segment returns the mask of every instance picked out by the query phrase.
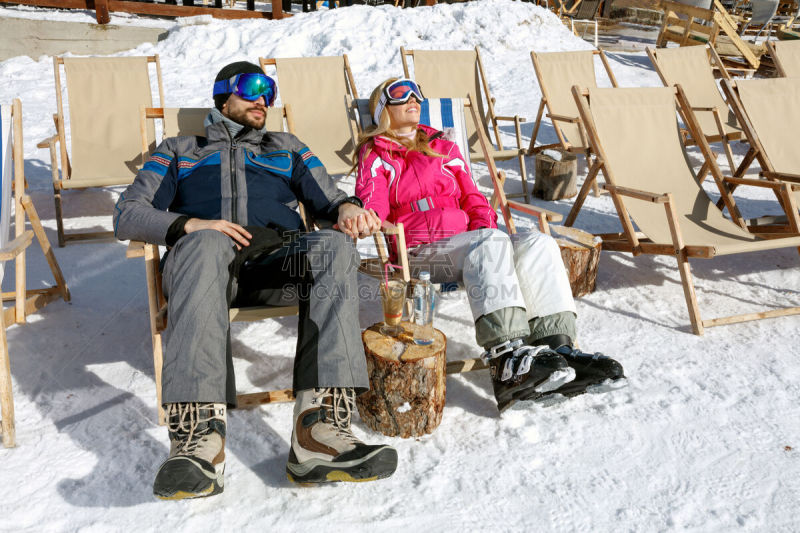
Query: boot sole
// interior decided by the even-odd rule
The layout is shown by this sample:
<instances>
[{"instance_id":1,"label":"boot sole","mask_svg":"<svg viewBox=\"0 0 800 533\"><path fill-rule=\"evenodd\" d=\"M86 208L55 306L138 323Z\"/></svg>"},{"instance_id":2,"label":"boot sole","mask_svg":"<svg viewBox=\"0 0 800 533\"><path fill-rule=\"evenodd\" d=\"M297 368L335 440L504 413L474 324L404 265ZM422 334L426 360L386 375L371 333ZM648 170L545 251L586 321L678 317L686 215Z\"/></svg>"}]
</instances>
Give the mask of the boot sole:
<instances>
[{"instance_id":1,"label":"boot sole","mask_svg":"<svg viewBox=\"0 0 800 533\"><path fill-rule=\"evenodd\" d=\"M200 498L206 497L222 493L224 489L224 462L219 465L220 471L209 472L201 463L187 457L181 457L182 464L189 464L177 471L181 484L187 481L190 486L198 486L205 480L208 484L197 490L166 490L165 484L174 484L174 477L165 481L158 476L154 484L153 493L156 498L163 500L178 500ZM162 464L162 468L171 460L169 460ZM173 470L173 477L176 471ZM162 483L162 486L155 486ZM190 480L194 478L194 483Z\"/></svg>"},{"instance_id":2,"label":"boot sole","mask_svg":"<svg viewBox=\"0 0 800 533\"><path fill-rule=\"evenodd\" d=\"M397 466L397 451L389 446L375 451L364 459L344 465L333 461L311 460L301 464L288 463L286 469L287 477L291 482L304 486L311 486L321 484L340 482L364 482L387 478L393 474Z\"/></svg>"}]
</instances>

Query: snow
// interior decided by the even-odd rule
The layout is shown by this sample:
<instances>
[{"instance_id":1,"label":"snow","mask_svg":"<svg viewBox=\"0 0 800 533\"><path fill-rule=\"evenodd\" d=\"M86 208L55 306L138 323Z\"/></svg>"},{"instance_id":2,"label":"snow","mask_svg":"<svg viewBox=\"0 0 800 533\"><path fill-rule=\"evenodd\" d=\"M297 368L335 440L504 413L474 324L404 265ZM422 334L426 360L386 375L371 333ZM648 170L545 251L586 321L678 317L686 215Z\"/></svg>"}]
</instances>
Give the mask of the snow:
<instances>
[{"instance_id":1,"label":"snow","mask_svg":"<svg viewBox=\"0 0 800 533\"><path fill-rule=\"evenodd\" d=\"M394 531L402 527L441 531L800 531L796 508L800 495L800 369L796 359L800 317L787 317L707 329L703 337L692 335L674 259L603 252L596 291L578 300L580 345L586 350L605 352L621 361L629 378L627 388L548 405L520 406L498 416L486 370L449 377L443 422L432 435L406 440L375 435L356 419L356 433L369 442L389 442L399 450L399 470L387 480L307 489L291 485L283 474L290 440L292 403L229 413L225 493L214 498L173 503L155 501L150 490L155 471L168 453L167 431L156 424L152 361L142 261L125 258L125 243L76 243L55 251L72 293L72 303L57 301L8 331L16 414L17 448L0 450L0 531L257 530L306 531L315 529ZM201 17L174 22L112 14L112 23L169 27L169 38L118 55L159 54L169 106L207 106L214 74L226 63L240 59L348 54L360 95L367 95L379 81L402 72L399 47L441 49L480 48L499 114L525 116L522 133L529 140L540 97L529 52L590 49L551 14L531 4L504 0L478 1L405 10L360 6L300 15L279 21L222 21ZM797 252L789 249L692 262L700 306L705 318L799 304ZM17 57L0 63L0 102L23 99L25 166L30 192L52 242L56 242L49 155L35 143L53 134L54 99L52 57ZM234 324L232 341L240 391L290 387L297 318L283 318L251 324ZM448 359L463 359L479 354L464 292L445 294L434 323L448 336ZM64 193L67 228L111 227L109 214L120 189ZM644 53L611 55L610 64L621 86L659 86L659 81ZM618 231L611 199L589 197L576 226L592 232ZM736 196L745 217L780 211L769 192L740 190ZM92 23L91 13L5 7L0 15ZM49 269L35 245L28 252L28 283L33 288L50 283ZM360 318L363 328L381 319L380 303L374 298L363 301ZM566 215L573 201L534 202ZM521 189L514 163L505 164L511 191ZM475 166L481 188L490 188L485 167ZM545 123L542 142L555 141L553 129ZM13 269L7 268L4 291L13 286ZM734 143L737 164L747 147ZM505 125L506 142L511 144L513 129ZM353 191L351 178L342 181L342 189ZM82 208L94 215L77 217Z\"/></svg>"}]
</instances>

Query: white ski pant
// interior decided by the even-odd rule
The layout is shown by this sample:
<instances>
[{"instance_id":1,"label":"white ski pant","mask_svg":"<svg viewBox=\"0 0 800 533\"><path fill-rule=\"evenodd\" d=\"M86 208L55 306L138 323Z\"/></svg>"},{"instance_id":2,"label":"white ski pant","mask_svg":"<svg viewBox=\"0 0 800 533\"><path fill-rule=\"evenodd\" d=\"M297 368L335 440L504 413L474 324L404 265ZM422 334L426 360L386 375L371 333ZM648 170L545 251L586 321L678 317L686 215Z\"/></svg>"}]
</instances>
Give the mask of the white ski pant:
<instances>
[{"instance_id":1,"label":"white ski pant","mask_svg":"<svg viewBox=\"0 0 800 533\"><path fill-rule=\"evenodd\" d=\"M429 270L433 283L464 282L474 321L482 316L507 307L525 308L528 320L567 311L577 313L569 282L558 245L552 237L537 231L518 233L510 236L500 229L480 229L454 235L429 244L420 245L409 251L409 258L412 276L417 278L420 271Z\"/></svg>"}]
</instances>

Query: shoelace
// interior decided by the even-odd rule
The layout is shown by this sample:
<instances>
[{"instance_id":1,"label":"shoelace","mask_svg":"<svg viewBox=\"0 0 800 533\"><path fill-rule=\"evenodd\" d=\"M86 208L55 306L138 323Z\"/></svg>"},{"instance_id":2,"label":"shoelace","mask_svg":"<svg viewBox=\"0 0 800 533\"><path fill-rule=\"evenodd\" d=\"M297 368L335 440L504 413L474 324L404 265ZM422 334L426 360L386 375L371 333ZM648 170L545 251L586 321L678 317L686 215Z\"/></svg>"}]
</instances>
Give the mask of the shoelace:
<instances>
[{"instance_id":1,"label":"shoelace","mask_svg":"<svg viewBox=\"0 0 800 533\"><path fill-rule=\"evenodd\" d=\"M326 417L331 419L335 428L337 429L337 435L349 442L354 443L361 442L353 435L351 427L352 414L355 404L355 396L354 391L348 391L348 389L338 388L319 389L317 398L325 410ZM325 402L326 398L330 398L330 405ZM333 416L328 416L330 412Z\"/></svg>"},{"instance_id":2,"label":"shoelace","mask_svg":"<svg viewBox=\"0 0 800 533\"><path fill-rule=\"evenodd\" d=\"M181 443L177 453L182 454L193 454L202 439L211 432L211 428L207 425L198 431L198 427L201 423L208 422L213 419L222 419L215 411L213 404L183 403L169 404L167 411L167 423L169 433L177 436ZM201 416L201 412L212 413L212 416Z\"/></svg>"}]
</instances>

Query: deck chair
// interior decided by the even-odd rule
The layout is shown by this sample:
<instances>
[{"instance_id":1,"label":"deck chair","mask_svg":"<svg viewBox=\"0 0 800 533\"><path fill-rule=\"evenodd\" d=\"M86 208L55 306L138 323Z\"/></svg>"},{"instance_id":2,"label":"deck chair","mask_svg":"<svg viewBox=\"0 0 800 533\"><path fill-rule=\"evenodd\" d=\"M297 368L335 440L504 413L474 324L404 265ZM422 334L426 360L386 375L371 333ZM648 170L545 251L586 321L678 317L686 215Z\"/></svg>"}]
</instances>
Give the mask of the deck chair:
<instances>
[{"instance_id":1,"label":"deck chair","mask_svg":"<svg viewBox=\"0 0 800 533\"><path fill-rule=\"evenodd\" d=\"M154 363L154 376L158 406L158 421L162 426L165 422L165 414L162 407L161 396L161 379L163 362L162 333L167 327L167 307L162 288L161 275L159 269L160 257L159 246L138 241L131 241L126 252L128 258L144 257L148 295L148 304ZM211 109L207 108L142 108L141 113L142 132L155 120L162 120L165 137L181 135L205 135L203 121ZM230 308L230 320L249 322L284 316L292 316L298 313L298 306L257 306L259 307ZM252 408L266 403L291 401L295 398L291 389L250 393L237 395L238 408ZM267 114L267 129L271 131L285 131L284 123L291 124L288 107L275 106L270 108ZM149 146L143 137L141 151L147 154Z\"/></svg>"},{"instance_id":2,"label":"deck chair","mask_svg":"<svg viewBox=\"0 0 800 533\"><path fill-rule=\"evenodd\" d=\"M542 95L528 151L532 154L550 148L557 147L567 151L585 155L588 173L564 225L571 226L574 222L591 187L599 197L599 190L596 179L598 167L593 161L592 154L571 93L571 87L576 84L583 87L597 87L593 56L598 55L613 87L617 87L617 82L603 51L585 51L538 53L531 51L531 57ZM558 143L535 146L545 109L558 138Z\"/></svg>"},{"instance_id":3,"label":"deck chair","mask_svg":"<svg viewBox=\"0 0 800 533\"><path fill-rule=\"evenodd\" d=\"M341 56L292 58L259 58L260 65L267 73L267 67L274 67L277 73L278 95L283 105L292 107L293 123L290 128L317 156L330 174L348 174L352 166L353 150L347 119L343 109L345 97L359 98L346 54Z\"/></svg>"},{"instance_id":4,"label":"deck chair","mask_svg":"<svg viewBox=\"0 0 800 533\"><path fill-rule=\"evenodd\" d=\"M771 30L773 23L773 19L776 15L778 10L779 0L751 0L751 16L742 26L739 33L743 37L747 32L751 32L758 28L753 42L757 42L758 37L766 30L766 40L768 41L771 35Z\"/></svg>"},{"instance_id":5,"label":"deck chair","mask_svg":"<svg viewBox=\"0 0 800 533\"><path fill-rule=\"evenodd\" d=\"M773 59L776 69L781 77L800 77L800 39L793 41L772 41L767 43L767 47L770 55Z\"/></svg>"},{"instance_id":6,"label":"deck chair","mask_svg":"<svg viewBox=\"0 0 800 533\"><path fill-rule=\"evenodd\" d=\"M54 58L57 112L54 118L57 133L36 146L50 149L58 239L58 244L63 247L67 241L114 237L112 231L65 233L62 212L62 191L131 184L142 163L139 136L136 129L128 126L138 123L140 106L153 107L153 99L149 64L154 63L159 101L163 105L164 99L159 59L156 55L147 57L122 57ZM65 74L67 107L62 94L61 72L62 66ZM151 129L148 134L152 143L156 137Z\"/></svg>"},{"instance_id":7,"label":"deck chair","mask_svg":"<svg viewBox=\"0 0 800 533\"><path fill-rule=\"evenodd\" d=\"M761 167L760 175L769 181L778 184L782 181L800 183L800 153L795 136L790 133L789 125L798 124L800 120L800 78L776 78L772 79L737 80L723 80L722 87L743 129L750 147L734 177L742 177L755 159ZM762 217L749 222L757 225L786 224L783 216L777 217ZM785 213L790 210L790 204L785 203L779 194L778 199ZM792 195L795 203L800 201L800 193L796 192Z\"/></svg>"},{"instance_id":8,"label":"deck chair","mask_svg":"<svg viewBox=\"0 0 800 533\"><path fill-rule=\"evenodd\" d=\"M645 50L664 85L668 87L680 84L686 94L700 124L703 135L709 143L722 142L731 172L735 172L736 167L733 161L733 156L729 142L743 138L743 134L734 114L720 93L714 75L715 67L724 79L732 79L729 73L713 46L702 46L656 49L649 47Z\"/></svg>"},{"instance_id":9,"label":"deck chair","mask_svg":"<svg viewBox=\"0 0 800 533\"><path fill-rule=\"evenodd\" d=\"M688 258L712 258L716 256L800 246L800 236L771 239L747 231L735 208L732 196L725 194L723 177L684 92L679 86L663 88L582 89L575 87L573 92L592 147L601 163L606 181L604 187L610 191L623 229L622 233L601 235L604 249L643 254L675 255L693 332L701 336L707 327L800 313L800 306L705 320L701 318ZM685 155L676 115L676 101L688 127L696 139L710 167L711 174L720 185L726 205L734 220L726 218L705 193ZM788 183L777 185L786 202L794 203ZM797 233L800 222L795 208L791 217L793 229ZM764 180L739 180L759 187Z\"/></svg>"},{"instance_id":10,"label":"deck chair","mask_svg":"<svg viewBox=\"0 0 800 533\"><path fill-rule=\"evenodd\" d=\"M470 162L468 123L464 113L469 113L474 121L479 120L478 111L471 101L471 97L467 95L465 99L451 98L428 98L421 104L420 123L433 127L446 133L447 137L458 145L469 166ZM512 210L532 216L537 220L541 231L550 234L550 222L561 222L562 216L557 213L530 205L508 200L503 190L503 171L497 169L493 159L487 155L491 145L481 129L477 129L478 148L487 154L486 160L494 191L493 196L497 201L507 232L516 233L516 227L512 214ZM355 143L359 134L374 125L367 98L348 102L348 111ZM389 258L381 235L376 234L375 239L379 257L375 263L362 265L362 271L378 278L387 266ZM447 374L458 373L487 368L486 364L479 358L451 361L446 364ZM402 225L391 232L398 233L401 240L396 245L397 254L404 271L404 280L414 282L409 277L408 256L403 237Z\"/></svg>"},{"instance_id":11,"label":"deck chair","mask_svg":"<svg viewBox=\"0 0 800 533\"><path fill-rule=\"evenodd\" d=\"M59 266L30 197L25 194L22 118L21 101L15 98L11 106L0 106L0 174L2 178L0 206L0 281L2 281L6 262L13 259L15 263L15 291L2 292L2 300L13 302L12 306L0 310L0 430L4 447L15 447L15 422L6 329L7 325L25 323L27 316L59 297L69 302L70 294ZM26 251L35 236L44 254L56 283L53 287L41 289L26 289ZM26 218L33 229L25 230ZM14 213L14 230L12 239L12 209Z\"/></svg>"},{"instance_id":12,"label":"deck chair","mask_svg":"<svg viewBox=\"0 0 800 533\"><path fill-rule=\"evenodd\" d=\"M577 0L575 1L570 1L563 5L560 14L563 22L568 23L573 34L584 39L586 31L589 26L594 26L594 36L593 43L596 49L598 46L598 27L597 14L604 0ZM580 36L575 28L575 23L583 23L583 30Z\"/></svg>"},{"instance_id":13,"label":"deck chair","mask_svg":"<svg viewBox=\"0 0 800 533\"><path fill-rule=\"evenodd\" d=\"M470 114L466 115L469 146L469 158L473 161L488 163L487 156L494 161L503 161L515 158L518 160L522 185L522 193L508 195L513 198L523 197L526 203L530 201L525 162L526 149L522 146L521 123L526 120L518 116L500 116L495 113L495 100L491 94L479 50L451 51L408 50L401 46L400 51L405 76L411 78L408 57L413 61L414 78L427 98L465 98L469 95L476 108L476 116L480 119L476 123ZM512 122L515 128L516 148L504 148L499 127L501 121ZM491 138L490 128L494 135L495 143L488 144L486 154L480 147L478 131L482 131L487 140Z\"/></svg>"}]
</instances>

